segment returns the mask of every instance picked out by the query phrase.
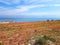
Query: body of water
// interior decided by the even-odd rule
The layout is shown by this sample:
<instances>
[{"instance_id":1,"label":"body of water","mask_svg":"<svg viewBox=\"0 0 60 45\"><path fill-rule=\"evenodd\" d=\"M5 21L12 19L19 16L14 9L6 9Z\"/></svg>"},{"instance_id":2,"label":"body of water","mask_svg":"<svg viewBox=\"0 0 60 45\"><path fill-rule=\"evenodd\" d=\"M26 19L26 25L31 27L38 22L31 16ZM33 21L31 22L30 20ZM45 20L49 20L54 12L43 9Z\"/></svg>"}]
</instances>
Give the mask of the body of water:
<instances>
[{"instance_id":1,"label":"body of water","mask_svg":"<svg viewBox=\"0 0 60 45\"><path fill-rule=\"evenodd\" d=\"M51 20L60 20L58 19L54 18L56 19L52 18L48 18L50 19L44 18L0 18L0 22L3 21L10 21L21 22L29 22L40 21Z\"/></svg>"}]
</instances>

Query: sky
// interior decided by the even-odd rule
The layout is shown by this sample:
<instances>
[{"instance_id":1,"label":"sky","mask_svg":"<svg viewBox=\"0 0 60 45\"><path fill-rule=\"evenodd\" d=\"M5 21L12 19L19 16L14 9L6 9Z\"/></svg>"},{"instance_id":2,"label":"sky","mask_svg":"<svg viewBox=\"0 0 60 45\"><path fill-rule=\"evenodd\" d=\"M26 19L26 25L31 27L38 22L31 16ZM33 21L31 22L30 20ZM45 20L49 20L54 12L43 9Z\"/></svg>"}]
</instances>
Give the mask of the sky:
<instances>
[{"instance_id":1,"label":"sky","mask_svg":"<svg viewBox=\"0 0 60 45\"><path fill-rule=\"evenodd\" d=\"M45 18L60 18L60 0L0 0L0 18L42 18L40 17Z\"/></svg>"}]
</instances>

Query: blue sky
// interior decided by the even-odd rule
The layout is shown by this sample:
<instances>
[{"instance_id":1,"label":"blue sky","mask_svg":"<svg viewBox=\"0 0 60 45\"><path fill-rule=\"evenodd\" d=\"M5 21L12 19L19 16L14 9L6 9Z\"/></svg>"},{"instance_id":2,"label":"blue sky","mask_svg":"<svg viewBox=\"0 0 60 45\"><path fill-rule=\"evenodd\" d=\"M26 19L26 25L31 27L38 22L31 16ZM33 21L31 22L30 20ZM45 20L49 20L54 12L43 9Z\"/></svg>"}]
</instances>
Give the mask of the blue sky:
<instances>
[{"instance_id":1,"label":"blue sky","mask_svg":"<svg viewBox=\"0 0 60 45\"><path fill-rule=\"evenodd\" d=\"M46 17L50 18L48 17L53 18L60 18L60 0L0 0L0 18L3 17L4 18L5 17L9 17L7 18L12 17L25 18L34 18L32 17L38 18L42 17Z\"/></svg>"}]
</instances>

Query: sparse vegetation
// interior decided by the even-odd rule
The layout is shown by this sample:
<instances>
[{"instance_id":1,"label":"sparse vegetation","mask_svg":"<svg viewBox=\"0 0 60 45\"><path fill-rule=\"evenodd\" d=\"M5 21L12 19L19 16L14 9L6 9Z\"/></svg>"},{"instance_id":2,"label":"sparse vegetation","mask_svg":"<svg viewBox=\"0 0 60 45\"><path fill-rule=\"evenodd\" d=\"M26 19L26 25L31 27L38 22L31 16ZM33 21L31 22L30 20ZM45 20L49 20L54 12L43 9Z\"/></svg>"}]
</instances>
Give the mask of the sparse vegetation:
<instances>
[{"instance_id":1,"label":"sparse vegetation","mask_svg":"<svg viewBox=\"0 0 60 45\"><path fill-rule=\"evenodd\" d=\"M13 45L17 44L16 45L18 45L17 43L18 41L19 45L23 45L22 44L22 43L27 44L29 43L27 42L31 39L28 38L32 38L30 37L35 36L36 42L35 41L36 45L38 44L36 43L41 43L39 44L43 45L47 42L45 41L50 42L51 42L51 41L55 43L56 45L60 45L60 21L43 21L41 22L20 22L10 23L6 23L0 24L0 40L3 41L3 44L8 42L9 44ZM10 44L9 42L10 40ZM7 45L6 43L5 45ZM37 34L38 34L38 35L37 36ZM41 37L41 35L42 35L42 36ZM28 39L29 39L29 40L28 41ZM12 42L13 42L13 43L12 44ZM46 45L47 45L47 44L46 43Z\"/></svg>"},{"instance_id":2,"label":"sparse vegetation","mask_svg":"<svg viewBox=\"0 0 60 45\"><path fill-rule=\"evenodd\" d=\"M42 35L38 35L34 37L32 40L29 40L29 41L35 40L35 43L33 42L32 43L34 43L33 45L45 45L48 40L50 40L51 42L55 42L56 40L56 39L49 36L43 35L43 36ZM32 44L31 45L32 45Z\"/></svg>"}]
</instances>

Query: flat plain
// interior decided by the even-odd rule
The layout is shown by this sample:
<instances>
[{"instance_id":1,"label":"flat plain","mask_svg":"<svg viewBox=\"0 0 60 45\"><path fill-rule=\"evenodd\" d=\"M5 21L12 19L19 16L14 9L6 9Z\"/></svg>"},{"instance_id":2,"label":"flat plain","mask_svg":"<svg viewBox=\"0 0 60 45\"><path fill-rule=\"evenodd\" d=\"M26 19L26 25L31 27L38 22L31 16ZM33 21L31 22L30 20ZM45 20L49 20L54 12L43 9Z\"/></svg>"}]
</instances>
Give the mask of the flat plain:
<instances>
[{"instance_id":1,"label":"flat plain","mask_svg":"<svg viewBox=\"0 0 60 45\"><path fill-rule=\"evenodd\" d=\"M31 22L14 22L4 23L0 23L0 41L1 45L29 45L28 42L29 39L33 36L39 35L37 34L44 35L54 37L56 41L55 40L54 45L60 45L60 20L54 20L52 21L45 21ZM47 45L48 45L48 44L47 43ZM51 45L52 45L52 44L51 43Z\"/></svg>"}]
</instances>

